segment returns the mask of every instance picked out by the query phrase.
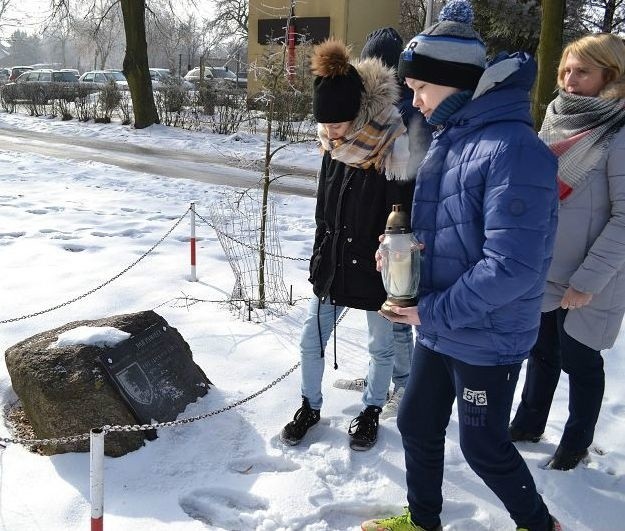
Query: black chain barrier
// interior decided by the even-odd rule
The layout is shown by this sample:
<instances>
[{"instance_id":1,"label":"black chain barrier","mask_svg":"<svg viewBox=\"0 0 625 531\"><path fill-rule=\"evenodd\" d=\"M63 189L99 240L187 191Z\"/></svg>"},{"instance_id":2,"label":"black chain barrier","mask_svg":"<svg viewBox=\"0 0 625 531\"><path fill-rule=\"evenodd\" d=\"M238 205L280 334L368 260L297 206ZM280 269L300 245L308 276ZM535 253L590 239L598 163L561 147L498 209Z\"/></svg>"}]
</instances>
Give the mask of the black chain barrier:
<instances>
[{"instance_id":1,"label":"black chain barrier","mask_svg":"<svg viewBox=\"0 0 625 531\"><path fill-rule=\"evenodd\" d=\"M36 312L8 319L0 320L0 324L5 324L27 319L41 315L71 304L88 296L106 286L127 272L141 261L147 256L170 235L186 216L190 210L190 207L184 213L161 239L155 243L152 247L136 260L124 269L108 280L102 283L83 294L52 307Z\"/></svg>"},{"instance_id":2,"label":"black chain barrier","mask_svg":"<svg viewBox=\"0 0 625 531\"><path fill-rule=\"evenodd\" d=\"M179 420L147 424L125 425L105 425L98 428L105 433L120 432L134 432L151 430L161 428L175 427L175 426L187 424L215 416L235 408L259 396L278 384L292 373L300 366L301 362L298 362L286 372L256 392L240 400L234 402L221 408L196 416L179 419ZM90 439L90 432L76 435L56 438L38 439L0 437L0 443L5 444L20 444L25 446L74 443Z\"/></svg>"},{"instance_id":3,"label":"black chain barrier","mask_svg":"<svg viewBox=\"0 0 625 531\"><path fill-rule=\"evenodd\" d=\"M227 233L220 230L202 216L195 211L195 214L211 228L216 232L221 235L242 246L254 251L260 251L263 249L260 248L239 240L232 236ZM272 256L278 258L296 261L303 261L308 262L309 258L292 257L281 255L276 254L265 250L265 254L268 256Z\"/></svg>"},{"instance_id":4,"label":"black chain barrier","mask_svg":"<svg viewBox=\"0 0 625 531\"><path fill-rule=\"evenodd\" d=\"M249 396L218 409L197 416L171 421L148 424L124 425L105 425L99 428L105 433L120 432L138 432L187 424L223 413L242 405L264 393L275 386L295 371L302 363L298 362L283 374L264 387ZM30 318L50 312L82 299L111 283L135 266L164 241L183 220L192 208L188 208L185 212L158 242L130 265L110 279L85 293L70 300L47 309L18 317L0 320L0 325ZM20 444L26 446L74 443L90 439L90 432L76 435L54 438L36 439L0 437L0 446L3 447L7 444ZM243 246L256 251L261 249L241 241L218 229L202 216L196 213L197 216L216 232ZM242 299L207 300L185 297L183 299L195 302L227 303L236 302L249 302ZM299 261L308 261L308 258L298 258L275 254L266 251L267 255L278 258ZM347 314L350 308L345 308L337 320L337 326ZM303 300L309 300L311 297L300 297L293 300L293 303ZM180 299L176 298L163 303L158 306Z\"/></svg>"}]
</instances>

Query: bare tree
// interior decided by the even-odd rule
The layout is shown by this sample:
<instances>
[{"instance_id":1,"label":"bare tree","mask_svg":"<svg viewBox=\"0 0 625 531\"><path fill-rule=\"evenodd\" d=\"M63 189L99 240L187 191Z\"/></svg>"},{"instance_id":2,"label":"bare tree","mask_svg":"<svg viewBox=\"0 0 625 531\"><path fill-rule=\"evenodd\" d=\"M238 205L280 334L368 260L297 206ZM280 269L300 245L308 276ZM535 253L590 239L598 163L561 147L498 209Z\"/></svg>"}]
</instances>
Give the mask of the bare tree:
<instances>
[{"instance_id":1,"label":"bare tree","mask_svg":"<svg viewBox=\"0 0 625 531\"><path fill-rule=\"evenodd\" d=\"M150 66L157 67L162 67L166 66L171 70L175 69L178 54L181 47L183 35L181 21L170 12L160 9L149 12L146 22L146 28Z\"/></svg>"},{"instance_id":2,"label":"bare tree","mask_svg":"<svg viewBox=\"0 0 625 531\"><path fill-rule=\"evenodd\" d=\"M42 33L42 37L51 43L53 48L60 47L61 64L66 67L68 63L67 58L67 48L72 36L71 23L69 20L65 20L51 28L45 28Z\"/></svg>"},{"instance_id":3,"label":"bare tree","mask_svg":"<svg viewBox=\"0 0 625 531\"><path fill-rule=\"evenodd\" d=\"M542 20L540 36L540 44L538 50L538 75L533 95L533 106L532 111L536 128L540 130L548 102L553 98L553 93L556 86L557 69L562 49L563 31L563 24L566 0L543 0L542 7Z\"/></svg>"},{"instance_id":4,"label":"bare tree","mask_svg":"<svg viewBox=\"0 0 625 531\"><path fill-rule=\"evenodd\" d=\"M625 0L587 0L584 4L583 8L579 14L582 27L588 32L621 33L625 31Z\"/></svg>"},{"instance_id":5,"label":"bare tree","mask_svg":"<svg viewBox=\"0 0 625 531\"><path fill-rule=\"evenodd\" d=\"M426 15L426 0L401 0L400 9L399 32L406 43L419 33L425 29ZM445 0L433 0L433 12L438 13L445 3ZM436 21L436 16L432 16L432 22Z\"/></svg>"},{"instance_id":6,"label":"bare tree","mask_svg":"<svg viewBox=\"0 0 625 531\"><path fill-rule=\"evenodd\" d=\"M123 70L128 82L133 106L135 128L143 128L160 122L153 94L149 69L145 25L146 4L144 0L119 0L121 4L126 38L126 49L123 64Z\"/></svg>"},{"instance_id":7,"label":"bare tree","mask_svg":"<svg viewBox=\"0 0 625 531\"><path fill-rule=\"evenodd\" d=\"M122 17L126 39L125 54L123 64L123 70L128 82L133 105L134 123L135 128L143 128L159 122L159 118L154 99L149 71L145 25L146 9L146 0L103 0L105 9L100 20L106 20L111 11L121 6ZM51 0L53 16L59 19L66 19L70 16L72 0ZM99 4L99 0L88 0L89 10L94 13Z\"/></svg>"},{"instance_id":8,"label":"bare tree","mask_svg":"<svg viewBox=\"0 0 625 531\"><path fill-rule=\"evenodd\" d=\"M12 0L0 0L0 25L2 25L4 21L5 17L5 15L12 2Z\"/></svg>"},{"instance_id":9,"label":"bare tree","mask_svg":"<svg viewBox=\"0 0 625 531\"><path fill-rule=\"evenodd\" d=\"M521 50L534 54L538 47L541 25L541 12L539 0L474 0L475 18L475 26L487 45L489 55L493 56L502 51L514 51Z\"/></svg>"},{"instance_id":10,"label":"bare tree","mask_svg":"<svg viewBox=\"0 0 625 531\"><path fill-rule=\"evenodd\" d=\"M9 27L17 28L20 29L21 27L18 20L17 21L14 17L10 17L9 14L10 8L15 7L16 1L14 0L0 0L0 30L4 30Z\"/></svg>"},{"instance_id":11,"label":"bare tree","mask_svg":"<svg viewBox=\"0 0 625 531\"><path fill-rule=\"evenodd\" d=\"M212 21L212 25L215 30L223 36L234 37L240 40L247 40L248 36L248 17L249 13L247 0L214 0L215 11L215 15Z\"/></svg>"},{"instance_id":12,"label":"bare tree","mask_svg":"<svg viewBox=\"0 0 625 531\"><path fill-rule=\"evenodd\" d=\"M120 6L117 2L112 2L108 0L91 0L91 4L85 13L69 13L58 22L63 23L68 23L76 37L81 41L84 50L91 55L93 67L103 69L108 66L111 53L115 55L114 59L119 60L119 54L123 47L123 36L120 28L122 20ZM50 27L55 29L60 24L56 23Z\"/></svg>"}]
</instances>

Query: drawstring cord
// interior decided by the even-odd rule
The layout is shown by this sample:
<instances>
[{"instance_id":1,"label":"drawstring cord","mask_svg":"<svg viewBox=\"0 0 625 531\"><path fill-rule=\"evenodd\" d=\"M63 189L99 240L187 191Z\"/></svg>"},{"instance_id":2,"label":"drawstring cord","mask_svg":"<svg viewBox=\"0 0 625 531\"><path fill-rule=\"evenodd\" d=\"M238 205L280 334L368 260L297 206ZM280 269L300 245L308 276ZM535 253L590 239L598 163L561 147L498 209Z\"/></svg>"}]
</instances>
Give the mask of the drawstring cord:
<instances>
[{"instance_id":1,"label":"drawstring cord","mask_svg":"<svg viewBox=\"0 0 625 531\"><path fill-rule=\"evenodd\" d=\"M334 307L334 317L333 334L334 356L334 369L336 370L338 369L337 358L337 336L336 332L337 322L337 309L335 304Z\"/></svg>"},{"instance_id":2,"label":"drawstring cord","mask_svg":"<svg viewBox=\"0 0 625 531\"><path fill-rule=\"evenodd\" d=\"M320 343L320 357L323 358L325 354L324 349L322 335L320 319L321 298L318 298L317 322L318 328L318 335Z\"/></svg>"},{"instance_id":3,"label":"drawstring cord","mask_svg":"<svg viewBox=\"0 0 625 531\"><path fill-rule=\"evenodd\" d=\"M337 370L338 369L337 356L337 337L336 333L337 321L337 309L336 305L333 305L334 312L333 335L334 357L334 369ZM322 302L321 298L318 298L317 320L318 334L319 339L320 343L320 357L324 359L325 353L323 343L321 326L320 317L320 309Z\"/></svg>"}]
</instances>

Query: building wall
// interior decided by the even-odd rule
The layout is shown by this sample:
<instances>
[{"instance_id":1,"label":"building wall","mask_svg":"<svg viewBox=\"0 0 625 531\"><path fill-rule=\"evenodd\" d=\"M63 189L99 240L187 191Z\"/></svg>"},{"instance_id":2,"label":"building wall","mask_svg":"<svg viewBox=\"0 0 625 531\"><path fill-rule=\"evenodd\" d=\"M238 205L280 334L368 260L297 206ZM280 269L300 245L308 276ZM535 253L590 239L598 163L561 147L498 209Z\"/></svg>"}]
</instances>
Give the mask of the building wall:
<instances>
[{"instance_id":1,"label":"building wall","mask_svg":"<svg viewBox=\"0 0 625 531\"><path fill-rule=\"evenodd\" d=\"M391 26L398 30L400 14L400 0L348 0L346 36L346 42L352 45L352 54L356 56L360 54L366 37L370 32L378 28L386 26Z\"/></svg>"},{"instance_id":2,"label":"building wall","mask_svg":"<svg viewBox=\"0 0 625 531\"><path fill-rule=\"evenodd\" d=\"M376 28L384 26L392 26L397 28L399 21L400 0L308 0L304 2L295 2L295 9L296 17L330 17L330 35L342 40L352 45L352 56L358 57L362 48L366 35ZM250 65L261 58L265 47L258 43L258 19L279 18L284 18L285 22L290 10L291 0L249 0L248 40L248 64ZM248 92L253 93L257 91L258 87L250 67L248 77Z\"/></svg>"}]
</instances>

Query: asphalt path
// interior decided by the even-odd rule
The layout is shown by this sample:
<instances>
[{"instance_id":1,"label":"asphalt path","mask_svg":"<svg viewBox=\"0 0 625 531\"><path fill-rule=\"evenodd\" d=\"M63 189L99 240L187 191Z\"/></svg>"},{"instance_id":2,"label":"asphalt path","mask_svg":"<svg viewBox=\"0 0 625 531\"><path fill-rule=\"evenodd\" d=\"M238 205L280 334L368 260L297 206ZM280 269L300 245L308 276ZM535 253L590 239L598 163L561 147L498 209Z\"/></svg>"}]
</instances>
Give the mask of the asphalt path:
<instances>
[{"instance_id":1,"label":"asphalt path","mask_svg":"<svg viewBox=\"0 0 625 531\"><path fill-rule=\"evenodd\" d=\"M9 151L37 154L69 160L84 161L94 161L116 166L127 170L148 173L168 177L190 179L211 184L232 186L238 188L249 188L258 186L262 176L262 161L242 160L217 154L205 154L189 150L149 147L127 143L25 130L0 124L0 148ZM271 191L281 193L309 197L314 197L316 188L315 173L299 168L272 164L272 177L281 177L271 184Z\"/></svg>"}]
</instances>

